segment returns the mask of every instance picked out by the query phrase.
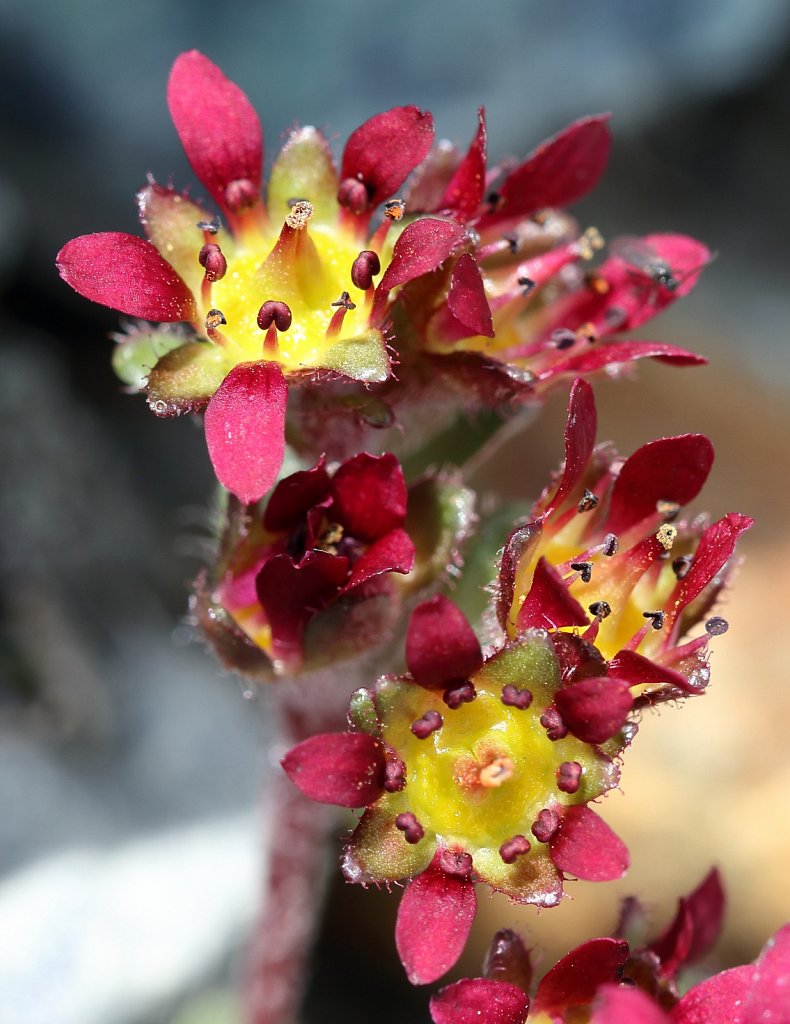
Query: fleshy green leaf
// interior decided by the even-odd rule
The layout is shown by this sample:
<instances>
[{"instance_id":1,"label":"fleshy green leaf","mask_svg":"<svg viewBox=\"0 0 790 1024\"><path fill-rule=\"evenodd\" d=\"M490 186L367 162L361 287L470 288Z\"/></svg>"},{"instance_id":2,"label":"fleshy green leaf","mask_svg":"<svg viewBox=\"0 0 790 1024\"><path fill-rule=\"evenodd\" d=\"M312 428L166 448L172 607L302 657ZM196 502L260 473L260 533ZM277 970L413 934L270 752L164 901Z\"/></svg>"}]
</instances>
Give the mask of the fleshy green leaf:
<instances>
[{"instance_id":1,"label":"fleshy green leaf","mask_svg":"<svg viewBox=\"0 0 790 1024\"><path fill-rule=\"evenodd\" d=\"M449 476L427 477L410 488L407 517L405 527L415 544L416 554L415 567L409 579L409 588L417 590L425 586L460 561L459 547L472 530L474 503L474 493L460 484L459 480Z\"/></svg>"}]
</instances>

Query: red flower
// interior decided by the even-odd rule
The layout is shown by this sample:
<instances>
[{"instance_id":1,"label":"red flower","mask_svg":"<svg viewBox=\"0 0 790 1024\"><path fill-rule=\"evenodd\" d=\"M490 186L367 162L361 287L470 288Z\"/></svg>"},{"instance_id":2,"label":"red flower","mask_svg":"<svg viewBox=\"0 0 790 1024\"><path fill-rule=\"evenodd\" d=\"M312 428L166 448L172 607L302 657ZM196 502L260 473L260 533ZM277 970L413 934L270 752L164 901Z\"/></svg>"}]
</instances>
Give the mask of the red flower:
<instances>
[{"instance_id":1,"label":"red flower","mask_svg":"<svg viewBox=\"0 0 790 1024\"><path fill-rule=\"evenodd\" d=\"M718 616L708 617L703 635L684 642L685 635L706 616L725 582L739 535L752 526L752 519L732 512L710 526L702 516L690 522L678 518L682 506L699 494L713 462L713 449L705 435L682 435L652 441L623 461L610 446L595 447L596 415L592 389L579 379L572 387L565 437L565 465L535 506L532 520L514 530L505 547L500 570L497 609L502 629L512 638L531 628L549 629L569 668L555 699L556 714L573 734L590 742L603 742L621 728L634 707L702 692L709 677L706 653L710 638L726 631L727 623Z\"/></svg>"},{"instance_id":2,"label":"red flower","mask_svg":"<svg viewBox=\"0 0 790 1024\"><path fill-rule=\"evenodd\" d=\"M414 107L398 107L371 118L349 137L338 178L324 137L312 127L294 130L273 165L266 208L260 195L264 145L259 121L245 94L202 54L192 50L175 60L168 87L168 102L175 126L195 173L227 220L229 232L187 196L151 182L137 197L148 241L116 231L79 237L66 244L57 257L59 273L81 295L130 315L164 323L184 321L194 333L152 366L150 340L140 350L148 376L148 401L155 413L166 416L206 408L206 435L210 455L220 481L244 502L259 500L273 484L283 459L287 386L321 371L366 383L385 381L391 371L385 336L391 290L440 266L465 237L464 229L449 219L425 218L407 225L392 244L387 229L403 216L403 204L395 202L372 237L368 238L370 218L427 154L433 137L432 117Z\"/></svg>"},{"instance_id":3,"label":"red flower","mask_svg":"<svg viewBox=\"0 0 790 1024\"><path fill-rule=\"evenodd\" d=\"M629 863L625 846L588 804L617 784L620 774L613 761L629 741L627 729L604 748L555 729L551 709L567 668L563 654L542 631L531 630L485 660L473 632L459 609L441 595L417 607L410 621L405 649L410 676L380 679L374 689L356 691L350 709L351 733L317 735L293 748L282 762L287 775L311 798L344 806L367 808L347 847L343 871L352 882L388 882L411 877L399 909L396 940L401 958L413 983L429 983L448 971L462 951L476 909L475 882L505 892L514 902L553 906L561 900L564 876L600 881L621 877Z\"/></svg>"},{"instance_id":4,"label":"red flower","mask_svg":"<svg viewBox=\"0 0 790 1024\"><path fill-rule=\"evenodd\" d=\"M305 631L318 626L317 617L329 628L328 615L335 619L335 642L322 645L326 654L336 649L341 637L348 652L371 641L370 629L365 629L353 609L375 598L398 607L386 578L391 573L408 574L414 566L415 546L404 526L407 509L407 491L400 465L392 454L377 456L361 453L330 472L322 459L311 470L296 472L277 483L263 513L246 524L226 560L213 591L213 603L273 663L276 673L299 671L305 656ZM311 650L310 664L315 665L320 652ZM369 626L383 625L375 615Z\"/></svg>"},{"instance_id":5,"label":"red flower","mask_svg":"<svg viewBox=\"0 0 790 1024\"><path fill-rule=\"evenodd\" d=\"M582 118L539 146L525 161L511 169L486 171L486 137L484 113L481 108L477 132L464 158L448 159L446 149L429 155L407 199L410 210L436 212L465 224L475 243L447 263L429 301L422 285L410 301L408 290L402 298L413 320L421 326L425 351L439 358L436 365L457 376L489 402L496 403L509 393L534 398L570 375L587 374L649 356L680 365L705 362L702 358L675 346L647 341L617 340L618 334L638 328L677 298L690 292L711 255L705 246L682 235L649 235L642 239L623 239L613 245L611 256L597 269L584 275L578 265L592 258L604 244L596 228L580 233L574 221L559 209L578 200L596 185L606 166L611 145L607 115Z\"/></svg>"}]
</instances>

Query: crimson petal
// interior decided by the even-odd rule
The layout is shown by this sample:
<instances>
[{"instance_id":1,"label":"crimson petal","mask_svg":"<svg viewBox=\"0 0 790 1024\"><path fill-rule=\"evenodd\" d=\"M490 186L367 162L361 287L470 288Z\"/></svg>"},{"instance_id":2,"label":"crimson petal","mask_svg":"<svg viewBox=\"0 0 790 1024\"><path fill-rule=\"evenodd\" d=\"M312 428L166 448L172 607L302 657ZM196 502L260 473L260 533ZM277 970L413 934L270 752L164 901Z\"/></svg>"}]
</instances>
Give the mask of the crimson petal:
<instances>
[{"instance_id":1,"label":"crimson petal","mask_svg":"<svg viewBox=\"0 0 790 1024\"><path fill-rule=\"evenodd\" d=\"M376 115L355 130L349 137L343 153L340 180L353 179L362 181L368 192L369 206L373 208L393 194L401 185L412 170L428 155L433 139L433 119L430 113L421 111L416 106L401 106Z\"/></svg>"},{"instance_id":2,"label":"crimson petal","mask_svg":"<svg viewBox=\"0 0 790 1024\"><path fill-rule=\"evenodd\" d=\"M322 456L318 463L309 470L295 472L279 482L272 492L265 511L263 522L266 529L272 531L286 530L301 522L309 510L327 499L330 491L330 480Z\"/></svg>"},{"instance_id":3,"label":"crimson petal","mask_svg":"<svg viewBox=\"0 0 790 1024\"><path fill-rule=\"evenodd\" d=\"M385 758L382 743L365 733L350 733L316 734L289 750L281 762L286 775L304 794L315 801L353 808L364 807L376 800L383 790L383 781Z\"/></svg>"},{"instance_id":4,"label":"crimson petal","mask_svg":"<svg viewBox=\"0 0 790 1024\"><path fill-rule=\"evenodd\" d=\"M530 627L545 628L560 628L564 626L589 625L589 618L580 603L572 596L557 569L547 561L545 557L541 557L536 565L530 590L518 614L517 625L520 632Z\"/></svg>"},{"instance_id":5,"label":"crimson petal","mask_svg":"<svg viewBox=\"0 0 790 1024\"><path fill-rule=\"evenodd\" d=\"M264 564L256 579L256 592L271 630L273 650L278 658L297 664L300 659L302 634L309 619L335 597L348 576L348 559L318 550L307 552L297 566L287 554L278 554Z\"/></svg>"},{"instance_id":6,"label":"crimson petal","mask_svg":"<svg viewBox=\"0 0 790 1024\"><path fill-rule=\"evenodd\" d=\"M406 660L408 668L417 683L428 688L445 687L448 683L466 679L481 667L483 660L479 642L462 611L451 601L442 595L438 595L416 607L409 621L406 640Z\"/></svg>"},{"instance_id":7,"label":"crimson petal","mask_svg":"<svg viewBox=\"0 0 790 1024\"><path fill-rule=\"evenodd\" d=\"M424 872L410 882L404 894L399 907L395 932L396 946L410 982L414 984L428 984L438 979L456 963L463 950L473 922L476 910L476 897L474 884L467 879L449 875L440 869L435 860Z\"/></svg>"},{"instance_id":8,"label":"crimson petal","mask_svg":"<svg viewBox=\"0 0 790 1024\"><path fill-rule=\"evenodd\" d=\"M564 810L558 830L550 841L550 857L559 870L583 880L596 881L608 881L622 877L629 865L628 851L622 841L596 813L586 806L571 806Z\"/></svg>"},{"instance_id":9,"label":"crimson petal","mask_svg":"<svg viewBox=\"0 0 790 1024\"><path fill-rule=\"evenodd\" d=\"M466 236L464 228L454 222L426 216L409 224L399 236L393 248L392 258L376 290L371 320L374 321L381 316L389 290L435 270L447 259Z\"/></svg>"},{"instance_id":10,"label":"crimson petal","mask_svg":"<svg viewBox=\"0 0 790 1024\"><path fill-rule=\"evenodd\" d=\"M350 576L342 592L347 593L362 585L375 577L387 572L395 572L403 574L410 572L414 565L415 555L415 547L408 533L402 529L395 529L377 540L363 553L353 566Z\"/></svg>"},{"instance_id":11,"label":"crimson petal","mask_svg":"<svg viewBox=\"0 0 790 1024\"><path fill-rule=\"evenodd\" d=\"M188 159L197 177L224 211L234 214L240 205L235 197L227 195L228 186L238 182L242 189L242 200L248 202L257 197L260 190L263 158L262 131L258 117L244 92L226 77L218 67L200 52L193 50L182 54L175 60L168 82L167 99L172 119Z\"/></svg>"},{"instance_id":12,"label":"crimson petal","mask_svg":"<svg viewBox=\"0 0 790 1024\"><path fill-rule=\"evenodd\" d=\"M517 986L509 983L483 978L461 980L444 988L430 998L430 1013L434 1024L479 1024L484 1021L488 1024L524 1024L529 1007L529 1000L525 992Z\"/></svg>"},{"instance_id":13,"label":"crimson petal","mask_svg":"<svg viewBox=\"0 0 790 1024\"><path fill-rule=\"evenodd\" d=\"M706 358L676 346L660 342L638 341L624 341L599 344L565 360L557 362L540 374L540 380L547 380L561 374L590 374L611 365L630 362L643 358L655 358L662 362L679 366L707 364Z\"/></svg>"},{"instance_id":14,"label":"crimson petal","mask_svg":"<svg viewBox=\"0 0 790 1024\"><path fill-rule=\"evenodd\" d=\"M703 434L687 434L655 440L642 446L628 458L617 477L612 493L605 529L616 534L623 533L649 515L656 513L656 503L662 499L684 506L699 493L707 478L713 463L714 451L710 440Z\"/></svg>"},{"instance_id":15,"label":"crimson petal","mask_svg":"<svg viewBox=\"0 0 790 1024\"><path fill-rule=\"evenodd\" d=\"M105 232L81 236L71 240L58 253L56 264L61 278L83 297L131 316L159 322L192 321L196 316L194 297L185 282L149 241L123 232Z\"/></svg>"},{"instance_id":16,"label":"crimson petal","mask_svg":"<svg viewBox=\"0 0 790 1024\"><path fill-rule=\"evenodd\" d=\"M245 504L257 501L267 492L275 480L283 461L285 444L284 430L287 395L287 386L279 364L269 361L238 364L226 377L209 402L205 415L205 432L210 457L219 481Z\"/></svg>"},{"instance_id":17,"label":"crimson petal","mask_svg":"<svg viewBox=\"0 0 790 1024\"><path fill-rule=\"evenodd\" d=\"M788 1017L751 1017L747 1015L743 1004L753 985L757 969L752 965L746 965L719 973L695 986L685 994L671 1011L670 1019L673 1024L719 1024L724 1021L733 1024L761 1024L770 1020L772 1024L786 1024Z\"/></svg>"},{"instance_id":18,"label":"crimson petal","mask_svg":"<svg viewBox=\"0 0 790 1024\"><path fill-rule=\"evenodd\" d=\"M540 982L532 1004L532 1013L559 1014L569 1007L590 1002L600 986L608 982L617 981L629 955L629 944L621 939L607 938L597 938L586 942L572 950L550 969Z\"/></svg>"},{"instance_id":19,"label":"crimson petal","mask_svg":"<svg viewBox=\"0 0 790 1024\"><path fill-rule=\"evenodd\" d=\"M675 917L662 934L646 948L657 956L660 963L659 971L664 977L674 978L683 965L688 962L694 934L694 921L689 911L687 899L680 899Z\"/></svg>"},{"instance_id":20,"label":"crimson petal","mask_svg":"<svg viewBox=\"0 0 790 1024\"><path fill-rule=\"evenodd\" d=\"M478 111L478 129L468 151L456 169L437 207L440 210L452 210L461 223L467 222L477 213L485 195L486 179L486 128L484 108L480 107Z\"/></svg>"},{"instance_id":21,"label":"crimson petal","mask_svg":"<svg viewBox=\"0 0 790 1024\"><path fill-rule=\"evenodd\" d=\"M481 335L487 337L494 337L495 332L493 327L492 316L481 274L474 257L467 253L459 258L453 269L447 303L450 313L466 330L467 335Z\"/></svg>"},{"instance_id":22,"label":"crimson petal","mask_svg":"<svg viewBox=\"0 0 790 1024\"><path fill-rule=\"evenodd\" d=\"M733 554L740 534L751 528L755 521L751 518L737 513L729 513L707 529L701 538L693 557L691 567L683 579L679 581L667 604L672 610L673 619L692 601L696 598L723 568Z\"/></svg>"},{"instance_id":23,"label":"crimson petal","mask_svg":"<svg viewBox=\"0 0 790 1024\"><path fill-rule=\"evenodd\" d=\"M496 599L497 619L504 630L510 625L516 625L510 618L515 592L515 586L519 567L525 559L529 558L539 542L542 535L542 522L537 520L515 528L507 538L501 558Z\"/></svg>"},{"instance_id":24,"label":"crimson petal","mask_svg":"<svg viewBox=\"0 0 790 1024\"><path fill-rule=\"evenodd\" d=\"M714 867L696 888L684 900L693 923L693 934L691 946L686 957L685 963L695 963L704 957L714 945L722 928L726 904L726 898L719 871Z\"/></svg>"},{"instance_id":25,"label":"crimson petal","mask_svg":"<svg viewBox=\"0 0 790 1024\"><path fill-rule=\"evenodd\" d=\"M742 1011L743 1024L790 1024L790 923L779 930L766 945L753 968L753 977L749 993L745 1000ZM727 1019L726 1013L719 1019Z\"/></svg>"},{"instance_id":26,"label":"crimson petal","mask_svg":"<svg viewBox=\"0 0 790 1024\"><path fill-rule=\"evenodd\" d=\"M597 415L593 391L590 385L578 377L571 387L565 431L565 460L562 477L556 491L542 514L547 517L554 509L559 508L578 483L590 459L595 443L597 428Z\"/></svg>"},{"instance_id":27,"label":"crimson petal","mask_svg":"<svg viewBox=\"0 0 790 1024\"><path fill-rule=\"evenodd\" d=\"M670 1018L643 992L634 988L623 988L607 985L602 987L599 994L598 1007L591 1019L591 1024L670 1024ZM688 1021L687 1024L704 1024L703 1020ZM707 1024L715 1024L712 1020Z\"/></svg>"},{"instance_id":28,"label":"crimson petal","mask_svg":"<svg viewBox=\"0 0 790 1024\"><path fill-rule=\"evenodd\" d=\"M608 664L608 677L627 682L628 686L647 685L662 685L675 687L686 693L698 693L701 688L690 685L688 678L682 673L652 661L636 652L628 650L620 650Z\"/></svg>"},{"instance_id":29,"label":"crimson petal","mask_svg":"<svg viewBox=\"0 0 790 1024\"><path fill-rule=\"evenodd\" d=\"M368 543L373 542L392 530L402 526L406 515L408 496L402 469L396 457L390 453L378 456L363 452L348 460L339 467L332 480L333 514L351 536Z\"/></svg>"},{"instance_id":30,"label":"crimson petal","mask_svg":"<svg viewBox=\"0 0 790 1024\"><path fill-rule=\"evenodd\" d=\"M571 204L593 189L602 175L608 161L612 139L608 125L609 114L580 118L559 133L540 144L526 160L509 174L499 190L499 205L494 212L483 217L481 225L524 216L544 207L559 207Z\"/></svg>"},{"instance_id":31,"label":"crimson petal","mask_svg":"<svg viewBox=\"0 0 790 1024\"><path fill-rule=\"evenodd\" d=\"M633 704L633 698L629 691L628 683L604 677L586 679L559 689L554 697L557 707L570 732L585 743L602 744L616 734L625 722Z\"/></svg>"}]
</instances>

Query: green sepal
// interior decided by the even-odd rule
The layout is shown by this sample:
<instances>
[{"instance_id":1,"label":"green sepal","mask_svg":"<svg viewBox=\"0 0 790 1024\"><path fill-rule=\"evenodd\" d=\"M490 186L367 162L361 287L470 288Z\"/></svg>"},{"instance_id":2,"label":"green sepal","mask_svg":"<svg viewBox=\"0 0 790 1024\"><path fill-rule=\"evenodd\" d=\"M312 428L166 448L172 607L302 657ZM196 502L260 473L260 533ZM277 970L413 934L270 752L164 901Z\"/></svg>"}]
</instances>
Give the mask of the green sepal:
<instances>
[{"instance_id":1,"label":"green sepal","mask_svg":"<svg viewBox=\"0 0 790 1024\"><path fill-rule=\"evenodd\" d=\"M546 631L533 629L527 631L515 641L509 643L485 663L475 678L476 684L489 686L497 690L509 684L521 689L529 689L533 696L533 704L539 708L544 708L551 704L561 681L558 663L553 646Z\"/></svg>"},{"instance_id":2,"label":"green sepal","mask_svg":"<svg viewBox=\"0 0 790 1024\"><path fill-rule=\"evenodd\" d=\"M436 840L427 833L419 843L411 844L407 842L402 831L395 827L395 815L408 808L396 800L394 808L388 796L378 804L366 810L351 839L345 854L343 864L344 873L350 881L395 881L417 875L428 867L435 853Z\"/></svg>"},{"instance_id":3,"label":"green sepal","mask_svg":"<svg viewBox=\"0 0 790 1024\"><path fill-rule=\"evenodd\" d=\"M546 845L538 843L530 833L530 823L525 821L524 834L533 846L528 854L520 856L510 866L503 861L498 848L486 847L475 850L473 855L474 869L481 879L493 888L506 894L515 904L533 904L545 907L555 906L560 902L563 892L561 876L551 860Z\"/></svg>"},{"instance_id":4,"label":"green sepal","mask_svg":"<svg viewBox=\"0 0 790 1024\"><path fill-rule=\"evenodd\" d=\"M143 390L151 372L161 358L184 343L183 333L166 328L160 329L153 328L132 328L128 334L115 334L114 339L117 343L112 354L112 367L118 378L133 391Z\"/></svg>"},{"instance_id":5,"label":"green sepal","mask_svg":"<svg viewBox=\"0 0 790 1024\"><path fill-rule=\"evenodd\" d=\"M189 342L167 354L157 362L148 379L147 396L148 404L158 416L171 416L199 410L204 407L232 368L232 364L222 347L202 342Z\"/></svg>"},{"instance_id":6,"label":"green sepal","mask_svg":"<svg viewBox=\"0 0 790 1024\"><path fill-rule=\"evenodd\" d=\"M408 589L412 591L421 589L461 562L460 547L471 532L475 521L475 493L463 486L458 475L440 474L416 482L410 489L405 528L415 544L415 566L408 578Z\"/></svg>"},{"instance_id":7,"label":"green sepal","mask_svg":"<svg viewBox=\"0 0 790 1024\"><path fill-rule=\"evenodd\" d=\"M284 219L289 210L289 202L295 199L308 200L313 206L313 216L317 222L335 221L338 213L337 193L338 181L326 139L314 127L306 126L292 132L273 165L269 181L267 205L275 224Z\"/></svg>"},{"instance_id":8,"label":"green sepal","mask_svg":"<svg viewBox=\"0 0 790 1024\"><path fill-rule=\"evenodd\" d=\"M364 687L353 692L350 699L348 714L348 721L351 728L367 733L374 737L379 737L381 730L380 724L372 692Z\"/></svg>"},{"instance_id":9,"label":"green sepal","mask_svg":"<svg viewBox=\"0 0 790 1024\"><path fill-rule=\"evenodd\" d=\"M391 363L383 335L376 329L372 328L361 335L349 338L341 338L331 345L321 357L321 368L333 370L351 379L367 383L382 383L389 378L391 370Z\"/></svg>"}]
</instances>

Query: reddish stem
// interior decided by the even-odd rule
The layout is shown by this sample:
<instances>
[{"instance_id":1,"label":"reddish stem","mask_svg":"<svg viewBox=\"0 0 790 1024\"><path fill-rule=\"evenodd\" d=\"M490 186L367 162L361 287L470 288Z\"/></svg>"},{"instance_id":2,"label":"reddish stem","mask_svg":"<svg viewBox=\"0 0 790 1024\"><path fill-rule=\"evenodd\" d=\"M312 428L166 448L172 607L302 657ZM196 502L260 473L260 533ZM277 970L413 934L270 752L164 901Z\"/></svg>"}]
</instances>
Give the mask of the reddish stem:
<instances>
[{"instance_id":1,"label":"reddish stem","mask_svg":"<svg viewBox=\"0 0 790 1024\"><path fill-rule=\"evenodd\" d=\"M325 846L332 820L332 811L309 800L279 771L272 780L267 795L268 869L264 882L263 905L248 954L245 983L248 1024L281 1024L296 1019L305 985L308 959L319 920L326 875Z\"/></svg>"}]
</instances>

